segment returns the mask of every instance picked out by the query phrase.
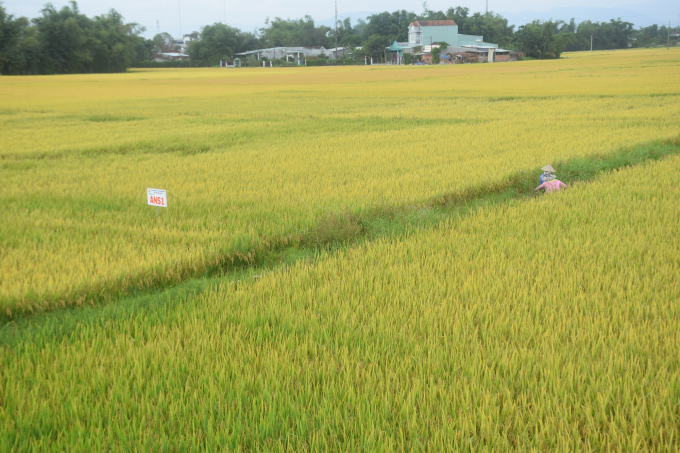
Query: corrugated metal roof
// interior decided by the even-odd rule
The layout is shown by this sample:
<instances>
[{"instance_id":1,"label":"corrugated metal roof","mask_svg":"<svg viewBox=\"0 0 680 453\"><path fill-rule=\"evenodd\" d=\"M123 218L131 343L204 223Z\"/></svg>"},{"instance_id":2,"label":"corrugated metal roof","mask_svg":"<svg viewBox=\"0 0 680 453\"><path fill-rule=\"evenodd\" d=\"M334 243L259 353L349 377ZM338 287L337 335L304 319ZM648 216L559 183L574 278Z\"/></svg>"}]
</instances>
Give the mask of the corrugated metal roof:
<instances>
[{"instance_id":1,"label":"corrugated metal roof","mask_svg":"<svg viewBox=\"0 0 680 453\"><path fill-rule=\"evenodd\" d=\"M306 49L327 50L322 46L310 46L306 47L296 46L290 46L286 47L276 47L272 48L258 49L236 53L235 55L250 55L259 53L267 51L286 51L292 53L302 52Z\"/></svg>"},{"instance_id":2,"label":"corrugated metal roof","mask_svg":"<svg viewBox=\"0 0 680 453\"><path fill-rule=\"evenodd\" d=\"M479 50L483 49L488 51L488 49L494 49L494 51L504 52L508 50L500 49L498 48L493 46L477 45L462 45L461 47L478 49Z\"/></svg>"},{"instance_id":3,"label":"corrugated metal roof","mask_svg":"<svg viewBox=\"0 0 680 453\"><path fill-rule=\"evenodd\" d=\"M410 23L413 25L421 27L428 26L453 26L458 25L452 20L431 20L429 21L417 21Z\"/></svg>"}]
</instances>

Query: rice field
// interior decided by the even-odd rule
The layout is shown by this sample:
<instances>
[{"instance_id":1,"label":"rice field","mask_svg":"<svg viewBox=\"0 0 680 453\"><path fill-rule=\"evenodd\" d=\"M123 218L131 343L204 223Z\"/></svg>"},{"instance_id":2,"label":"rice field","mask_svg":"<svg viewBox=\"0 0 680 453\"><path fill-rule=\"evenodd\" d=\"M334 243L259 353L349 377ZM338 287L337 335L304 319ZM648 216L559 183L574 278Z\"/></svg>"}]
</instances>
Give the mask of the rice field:
<instances>
[{"instance_id":1,"label":"rice field","mask_svg":"<svg viewBox=\"0 0 680 453\"><path fill-rule=\"evenodd\" d=\"M678 137L679 88L677 81L680 50L644 50L574 54L563 60L445 67L361 67L218 70L211 69L137 70L125 74L34 77L3 77L0 81L0 199L4 221L0 223L0 311L5 319L65 306L90 304L135 289L173 284L235 260L247 263L254 248L295 246L327 213L416 204L485 183L494 184L514 172L573 157L607 153L641 143ZM168 189L169 207L159 214L145 203L147 187Z\"/></svg>"},{"instance_id":2,"label":"rice field","mask_svg":"<svg viewBox=\"0 0 680 453\"><path fill-rule=\"evenodd\" d=\"M680 126L679 48L570 54L562 60L432 67L367 67L137 70L123 74L0 78L0 316L0 451L664 451L680 451ZM551 161L569 189L553 194L530 196L538 168ZM369 222L374 228L363 239L343 242L318 233L356 224ZM146 188L168 189L168 209L146 206ZM265 264L256 260L260 251L278 250L288 258ZM395 218L414 227L390 230Z\"/></svg>"},{"instance_id":3,"label":"rice field","mask_svg":"<svg viewBox=\"0 0 680 453\"><path fill-rule=\"evenodd\" d=\"M81 309L77 318L56 312L33 324L1 333L6 343L0 350L0 446L1 450L80 451L124 450L205 451L676 451L680 446L680 305L680 237L674 233L680 220L680 155L669 159L604 175L592 183L574 185L564 192L503 206L483 208L468 216L399 240L380 240L263 275L259 280L240 283L217 281L198 295L178 290L136 303L125 301L94 309Z\"/></svg>"}]
</instances>

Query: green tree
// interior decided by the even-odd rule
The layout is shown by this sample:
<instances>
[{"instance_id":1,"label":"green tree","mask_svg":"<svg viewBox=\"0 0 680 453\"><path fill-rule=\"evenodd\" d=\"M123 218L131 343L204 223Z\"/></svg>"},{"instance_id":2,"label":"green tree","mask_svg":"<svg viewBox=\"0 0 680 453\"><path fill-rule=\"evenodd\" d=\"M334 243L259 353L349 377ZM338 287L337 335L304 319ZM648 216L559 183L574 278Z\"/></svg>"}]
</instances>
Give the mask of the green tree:
<instances>
[{"instance_id":1,"label":"green tree","mask_svg":"<svg viewBox=\"0 0 680 453\"><path fill-rule=\"evenodd\" d=\"M677 34L679 28L677 27L669 29L666 25L659 26L655 24L648 27L641 28L638 30L634 31L630 39L634 47L650 47L660 45L667 45L669 41L669 35ZM671 45L675 45L677 42L677 37L670 36L670 41Z\"/></svg>"},{"instance_id":2,"label":"green tree","mask_svg":"<svg viewBox=\"0 0 680 453\"><path fill-rule=\"evenodd\" d=\"M370 37L363 46L365 54L373 58L374 60L383 59L385 54L385 49L389 44L389 39L383 36L375 34Z\"/></svg>"},{"instance_id":3,"label":"green tree","mask_svg":"<svg viewBox=\"0 0 680 453\"><path fill-rule=\"evenodd\" d=\"M135 23L124 23L123 16L112 8L107 14L95 17L93 21L91 42L93 46L91 72L125 72L138 58L138 51L144 47L144 39L138 35L144 32L144 28Z\"/></svg>"},{"instance_id":4,"label":"green tree","mask_svg":"<svg viewBox=\"0 0 680 453\"><path fill-rule=\"evenodd\" d=\"M432 59L432 64L439 64L440 60L440 53L448 48L449 44L443 41L442 41L439 46L440 47L432 47L431 51Z\"/></svg>"},{"instance_id":5,"label":"green tree","mask_svg":"<svg viewBox=\"0 0 680 453\"><path fill-rule=\"evenodd\" d=\"M519 27L518 31L514 34L514 42L527 56L538 59L553 59L558 58L568 44L573 41L573 34L569 33L559 33L559 26L564 23L560 21L553 22L553 21L542 22L537 20L531 23Z\"/></svg>"},{"instance_id":6,"label":"green tree","mask_svg":"<svg viewBox=\"0 0 680 453\"><path fill-rule=\"evenodd\" d=\"M634 31L632 23L623 21L620 18L615 20L613 19L606 23L601 23L598 32L595 37L594 45L599 49L616 49L627 48Z\"/></svg>"},{"instance_id":7,"label":"green tree","mask_svg":"<svg viewBox=\"0 0 680 453\"><path fill-rule=\"evenodd\" d=\"M80 13L76 2L70 2L70 5L57 10L49 3L43 8L41 16L29 22L26 18L15 18L7 13L0 5L0 73L5 74L46 74L63 73L118 72L125 71L133 62L148 57L151 44L139 36L145 29L134 23L125 23L122 16L114 10L91 19Z\"/></svg>"},{"instance_id":8,"label":"green tree","mask_svg":"<svg viewBox=\"0 0 680 453\"><path fill-rule=\"evenodd\" d=\"M295 20L287 19L285 20L277 17L272 20L266 19L265 23L267 26L260 29L260 39L263 45L267 47L296 46L302 46L306 47L319 46L330 47L331 43L329 39L330 27L324 26L316 26L311 16L307 15L303 18Z\"/></svg>"},{"instance_id":9,"label":"green tree","mask_svg":"<svg viewBox=\"0 0 680 453\"><path fill-rule=\"evenodd\" d=\"M423 9L423 13L416 18L419 20L445 20L449 19L443 11L434 11L429 9L428 2L424 2L422 5Z\"/></svg>"},{"instance_id":10,"label":"green tree","mask_svg":"<svg viewBox=\"0 0 680 453\"><path fill-rule=\"evenodd\" d=\"M36 34L35 28L31 26L29 20L24 17L15 18L11 15L7 14L3 6L0 3L0 74L9 75L18 75L30 73L38 73L37 64L40 58L40 49Z\"/></svg>"},{"instance_id":11,"label":"green tree","mask_svg":"<svg viewBox=\"0 0 680 453\"><path fill-rule=\"evenodd\" d=\"M363 31L364 38L367 39L374 35L382 36L391 42L395 41L404 42L408 40L408 30L409 24L417 19L416 14L405 10L399 10L391 13L387 11L369 16L367 25Z\"/></svg>"},{"instance_id":12,"label":"green tree","mask_svg":"<svg viewBox=\"0 0 680 453\"><path fill-rule=\"evenodd\" d=\"M215 23L215 24L203 27L198 40L190 41L188 50L192 63L202 66L211 66L218 65L221 60L227 60L232 58L234 54L246 50L259 47L259 42L255 36L251 33L245 33L237 28L226 25L222 23Z\"/></svg>"},{"instance_id":13,"label":"green tree","mask_svg":"<svg viewBox=\"0 0 680 453\"><path fill-rule=\"evenodd\" d=\"M164 53L179 52L179 46L174 38L168 32L164 32L156 35L152 38L153 48L154 53Z\"/></svg>"},{"instance_id":14,"label":"green tree","mask_svg":"<svg viewBox=\"0 0 680 453\"><path fill-rule=\"evenodd\" d=\"M74 1L58 11L50 3L41 11L43 16L33 19L40 48L40 61L38 65L38 71L43 74L60 73L116 72L125 71L138 57L139 48L144 47L142 38L137 35L145 30L136 24L123 22L123 17L113 9L106 14L91 19L79 13L77 3Z\"/></svg>"},{"instance_id":15,"label":"green tree","mask_svg":"<svg viewBox=\"0 0 680 453\"><path fill-rule=\"evenodd\" d=\"M503 47L508 46L512 41L514 29L514 25L508 25L508 20L498 14L492 12L484 13L475 13L471 15L469 8L461 6L451 7L446 12L429 10L427 3L423 4L424 12L416 18L419 20L453 20L458 26L458 30L460 34L478 35L483 36L485 41L496 43Z\"/></svg>"},{"instance_id":16,"label":"green tree","mask_svg":"<svg viewBox=\"0 0 680 453\"><path fill-rule=\"evenodd\" d=\"M496 43L503 47L508 46L512 41L513 37L514 25L508 25L508 20L504 18L501 15L490 12L485 14L480 13L476 13L471 16L464 19L463 26L459 25L459 33L466 34L483 36L486 42Z\"/></svg>"},{"instance_id":17,"label":"green tree","mask_svg":"<svg viewBox=\"0 0 680 453\"><path fill-rule=\"evenodd\" d=\"M449 20L454 20L459 27L459 32L461 33L468 34L465 32L466 28L466 22L469 16L470 10L466 7L459 6L455 7L451 7L446 11L445 18Z\"/></svg>"},{"instance_id":18,"label":"green tree","mask_svg":"<svg viewBox=\"0 0 680 453\"><path fill-rule=\"evenodd\" d=\"M575 51L590 50L592 36L592 46L594 50L626 48L634 36L635 31L632 23L612 19L608 22L593 22L588 20L580 23L576 29L575 34L572 30L573 18L568 27L564 25L561 29L562 32L572 32L574 39L566 46L566 50Z\"/></svg>"},{"instance_id":19,"label":"green tree","mask_svg":"<svg viewBox=\"0 0 680 453\"><path fill-rule=\"evenodd\" d=\"M361 33L362 27L353 27L350 18L346 18L342 21L338 21L338 37L337 41L339 45L352 48L361 45L362 40ZM329 40L334 46L335 40L335 30L331 29L329 33Z\"/></svg>"},{"instance_id":20,"label":"green tree","mask_svg":"<svg viewBox=\"0 0 680 453\"><path fill-rule=\"evenodd\" d=\"M594 34L596 29L597 25L589 21L585 21L575 26L575 31L572 31L574 37L571 43L566 46L565 50L570 51L582 51L590 49L590 36ZM571 29L571 25L575 22L572 18L568 29Z\"/></svg>"}]
</instances>

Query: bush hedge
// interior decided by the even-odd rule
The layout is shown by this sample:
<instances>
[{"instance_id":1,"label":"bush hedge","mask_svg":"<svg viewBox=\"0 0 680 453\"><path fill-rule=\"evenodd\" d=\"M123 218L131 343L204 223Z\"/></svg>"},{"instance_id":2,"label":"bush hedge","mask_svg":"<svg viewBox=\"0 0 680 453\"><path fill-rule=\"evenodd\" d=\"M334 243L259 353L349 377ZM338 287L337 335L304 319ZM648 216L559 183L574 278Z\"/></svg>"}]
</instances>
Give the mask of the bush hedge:
<instances>
[{"instance_id":1,"label":"bush hedge","mask_svg":"<svg viewBox=\"0 0 680 453\"><path fill-rule=\"evenodd\" d=\"M336 60L322 59L309 59L305 61L307 66L331 66L354 65L363 65L365 62L351 59L340 59Z\"/></svg>"},{"instance_id":2,"label":"bush hedge","mask_svg":"<svg viewBox=\"0 0 680 453\"><path fill-rule=\"evenodd\" d=\"M134 63L130 68L172 68L207 67L210 65L199 65L190 61L182 60L174 60L172 61L166 61L162 62L152 61L139 61Z\"/></svg>"}]
</instances>

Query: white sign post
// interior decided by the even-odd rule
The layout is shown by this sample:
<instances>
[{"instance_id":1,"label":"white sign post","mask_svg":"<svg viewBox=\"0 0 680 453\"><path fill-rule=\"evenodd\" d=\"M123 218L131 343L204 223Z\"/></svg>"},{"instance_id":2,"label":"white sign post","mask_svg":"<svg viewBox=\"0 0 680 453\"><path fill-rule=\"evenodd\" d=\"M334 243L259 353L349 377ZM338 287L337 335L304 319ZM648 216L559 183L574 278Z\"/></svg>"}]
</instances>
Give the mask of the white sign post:
<instances>
[{"instance_id":1,"label":"white sign post","mask_svg":"<svg viewBox=\"0 0 680 453\"><path fill-rule=\"evenodd\" d=\"M155 206L157 207L157 216L159 213L159 207L167 207L167 195L166 190L161 189L157 189L147 188L147 201L148 205Z\"/></svg>"}]
</instances>

